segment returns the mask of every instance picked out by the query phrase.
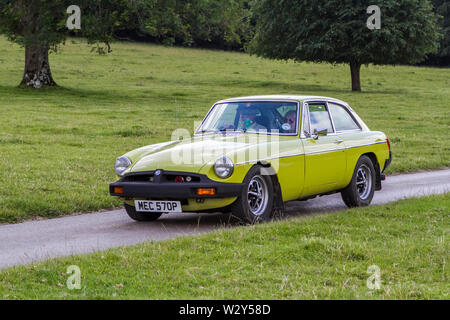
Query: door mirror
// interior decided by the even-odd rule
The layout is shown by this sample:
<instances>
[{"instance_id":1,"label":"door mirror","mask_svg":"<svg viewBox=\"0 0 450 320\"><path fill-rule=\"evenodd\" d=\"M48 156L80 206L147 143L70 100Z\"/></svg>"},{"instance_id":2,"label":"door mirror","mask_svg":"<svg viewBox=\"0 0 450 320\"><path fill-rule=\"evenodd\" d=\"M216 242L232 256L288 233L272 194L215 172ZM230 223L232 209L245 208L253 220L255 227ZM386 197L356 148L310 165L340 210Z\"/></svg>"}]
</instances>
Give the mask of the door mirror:
<instances>
[{"instance_id":1,"label":"door mirror","mask_svg":"<svg viewBox=\"0 0 450 320\"><path fill-rule=\"evenodd\" d=\"M327 136L328 134L328 130L326 129L314 129L314 132L312 136L316 141L320 136Z\"/></svg>"}]
</instances>

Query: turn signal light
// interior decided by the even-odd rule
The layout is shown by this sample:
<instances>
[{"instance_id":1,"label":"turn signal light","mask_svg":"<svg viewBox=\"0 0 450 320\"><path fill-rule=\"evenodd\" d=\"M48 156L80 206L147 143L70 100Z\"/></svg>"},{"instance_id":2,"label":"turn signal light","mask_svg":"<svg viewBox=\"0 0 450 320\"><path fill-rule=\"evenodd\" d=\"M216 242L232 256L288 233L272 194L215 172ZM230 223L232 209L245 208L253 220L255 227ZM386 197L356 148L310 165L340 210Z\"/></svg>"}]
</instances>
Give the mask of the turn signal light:
<instances>
[{"instance_id":1,"label":"turn signal light","mask_svg":"<svg viewBox=\"0 0 450 320\"><path fill-rule=\"evenodd\" d=\"M216 192L215 188L201 188L197 189L197 195L202 196L213 196L217 193Z\"/></svg>"},{"instance_id":2,"label":"turn signal light","mask_svg":"<svg viewBox=\"0 0 450 320\"><path fill-rule=\"evenodd\" d=\"M123 187L114 187L114 194L123 194L124 192Z\"/></svg>"}]
</instances>

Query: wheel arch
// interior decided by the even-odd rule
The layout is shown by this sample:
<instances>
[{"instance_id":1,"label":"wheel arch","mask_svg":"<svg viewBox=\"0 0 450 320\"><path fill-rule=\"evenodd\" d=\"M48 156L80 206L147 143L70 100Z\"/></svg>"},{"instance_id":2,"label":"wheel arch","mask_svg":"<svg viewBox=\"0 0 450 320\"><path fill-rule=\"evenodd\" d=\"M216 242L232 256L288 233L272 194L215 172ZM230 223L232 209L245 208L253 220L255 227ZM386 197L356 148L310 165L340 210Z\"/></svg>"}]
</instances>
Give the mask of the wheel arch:
<instances>
[{"instance_id":1,"label":"wheel arch","mask_svg":"<svg viewBox=\"0 0 450 320\"><path fill-rule=\"evenodd\" d=\"M258 161L252 168L256 166L260 166L262 169L262 174L264 175L268 175L272 181L275 193L274 194L274 209L277 210L284 210L284 202L283 200L281 186L278 179L278 176L275 170L272 166L270 162L264 161Z\"/></svg>"},{"instance_id":2,"label":"wheel arch","mask_svg":"<svg viewBox=\"0 0 450 320\"><path fill-rule=\"evenodd\" d=\"M382 186L381 185L382 178L381 180L381 170L379 162L377 157L375 153L371 152L366 153L362 154L360 158L363 156L366 156L370 158L373 164L375 171L376 181L375 186L375 190L377 191L381 190Z\"/></svg>"}]
</instances>

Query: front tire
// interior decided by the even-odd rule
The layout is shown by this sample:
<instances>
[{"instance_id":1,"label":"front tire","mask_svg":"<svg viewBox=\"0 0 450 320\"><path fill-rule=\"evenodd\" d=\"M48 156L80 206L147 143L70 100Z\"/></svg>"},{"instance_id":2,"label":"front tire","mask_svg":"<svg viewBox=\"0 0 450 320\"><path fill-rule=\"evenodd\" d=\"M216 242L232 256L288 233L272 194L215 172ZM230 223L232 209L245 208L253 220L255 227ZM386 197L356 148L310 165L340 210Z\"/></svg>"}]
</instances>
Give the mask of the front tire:
<instances>
[{"instance_id":1,"label":"front tire","mask_svg":"<svg viewBox=\"0 0 450 320\"><path fill-rule=\"evenodd\" d=\"M254 224L252 223L264 222L270 220L272 214L274 201L274 189L272 179L267 175L263 175L261 172L261 167L257 166L251 168L244 180L244 187L240 196L232 206L232 214L244 222Z\"/></svg>"},{"instance_id":2,"label":"front tire","mask_svg":"<svg viewBox=\"0 0 450 320\"><path fill-rule=\"evenodd\" d=\"M161 213L145 213L137 212L134 206L129 205L125 203L124 206L126 211L130 218L136 221L141 222L155 221L163 214Z\"/></svg>"},{"instance_id":3,"label":"front tire","mask_svg":"<svg viewBox=\"0 0 450 320\"><path fill-rule=\"evenodd\" d=\"M376 176L374 166L372 160L366 156L362 156L358 161L355 168L352 179L349 185L341 192L342 198L344 202L349 208L356 207L362 207L370 205L374 195L376 182Z\"/></svg>"}]
</instances>

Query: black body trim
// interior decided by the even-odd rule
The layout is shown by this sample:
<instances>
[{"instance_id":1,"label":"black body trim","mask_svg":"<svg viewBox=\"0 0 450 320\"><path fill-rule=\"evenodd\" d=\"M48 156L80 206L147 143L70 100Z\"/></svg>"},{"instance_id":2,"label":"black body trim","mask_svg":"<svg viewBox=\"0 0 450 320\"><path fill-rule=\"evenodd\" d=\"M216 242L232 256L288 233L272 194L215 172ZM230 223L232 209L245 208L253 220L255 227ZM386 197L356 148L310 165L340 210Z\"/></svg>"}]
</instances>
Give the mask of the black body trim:
<instances>
[{"instance_id":1,"label":"black body trim","mask_svg":"<svg viewBox=\"0 0 450 320\"><path fill-rule=\"evenodd\" d=\"M224 183L213 181L206 176L192 173L167 171L162 170L156 170L156 171L132 173L125 176L120 180L110 184L110 195L125 198L143 198L156 200L165 199L196 199L223 198L238 197L241 193L243 186L241 183ZM215 196L200 196L196 193L198 188L215 188L216 192ZM174 176L192 177L192 182L174 182L169 179ZM123 187L123 194L117 194L113 192L115 187ZM149 176L148 182L141 178ZM136 177L140 177L139 181L134 180ZM157 171L161 174L156 175Z\"/></svg>"},{"instance_id":2,"label":"black body trim","mask_svg":"<svg viewBox=\"0 0 450 320\"><path fill-rule=\"evenodd\" d=\"M389 158L390 159L386 160L382 173L384 173L384 171L388 168L392 161L393 156L392 155L392 151L389 151Z\"/></svg>"}]
</instances>

